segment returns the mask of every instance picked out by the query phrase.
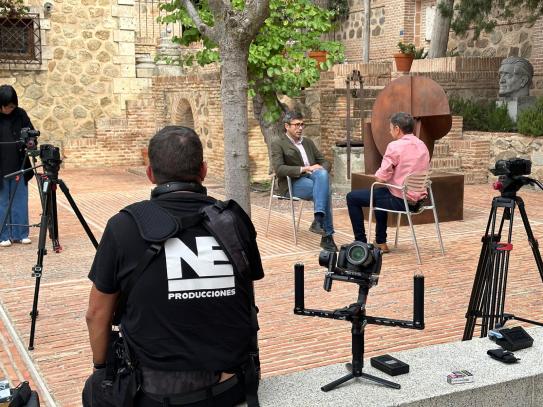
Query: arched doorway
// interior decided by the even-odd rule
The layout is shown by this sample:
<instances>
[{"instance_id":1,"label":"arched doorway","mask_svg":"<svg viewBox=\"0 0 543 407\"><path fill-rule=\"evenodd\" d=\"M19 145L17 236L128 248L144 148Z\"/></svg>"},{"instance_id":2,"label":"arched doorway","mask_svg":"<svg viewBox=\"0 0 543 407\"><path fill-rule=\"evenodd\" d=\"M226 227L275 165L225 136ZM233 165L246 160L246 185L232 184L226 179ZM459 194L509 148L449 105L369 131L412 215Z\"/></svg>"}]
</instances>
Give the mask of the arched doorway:
<instances>
[{"instance_id":1,"label":"arched doorway","mask_svg":"<svg viewBox=\"0 0 543 407\"><path fill-rule=\"evenodd\" d=\"M174 124L185 126L194 129L194 118L193 114L192 109L188 100L186 99L180 99L176 105L172 116L172 120Z\"/></svg>"}]
</instances>

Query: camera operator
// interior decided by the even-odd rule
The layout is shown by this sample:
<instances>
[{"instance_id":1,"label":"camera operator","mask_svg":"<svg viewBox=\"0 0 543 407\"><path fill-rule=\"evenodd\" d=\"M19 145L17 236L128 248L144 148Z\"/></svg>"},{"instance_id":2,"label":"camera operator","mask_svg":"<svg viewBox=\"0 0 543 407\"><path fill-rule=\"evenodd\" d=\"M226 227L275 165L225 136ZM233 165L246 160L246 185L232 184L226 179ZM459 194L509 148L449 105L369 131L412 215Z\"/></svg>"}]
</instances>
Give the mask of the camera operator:
<instances>
[{"instance_id":1,"label":"camera operator","mask_svg":"<svg viewBox=\"0 0 543 407\"><path fill-rule=\"evenodd\" d=\"M375 174L376 181L397 185L402 185L407 175L417 172L428 171L430 164L430 155L425 143L413 134L415 124L412 115L403 112L399 112L391 116L390 123L390 134L394 140L388 144L380 167ZM367 241L363 221L362 207L370 207L370 189L361 189L352 191L346 196L349 215L355 240L365 242ZM394 210L406 210L401 191L393 188L375 188L374 193L374 206ZM385 253L390 252L386 242L387 234L387 212L381 211L375 211L376 225L376 231L375 244ZM426 195L412 194L408 198L415 207Z\"/></svg>"},{"instance_id":2,"label":"camera operator","mask_svg":"<svg viewBox=\"0 0 543 407\"><path fill-rule=\"evenodd\" d=\"M19 226L28 224L28 181L34 176L31 171L27 172L22 176L18 176L12 179L4 179L4 175L21 170L23 168L30 168L30 162L25 153L25 146L19 142L22 128L34 128L25 110L19 107L17 93L11 85L1 85L0 91L0 219L4 219L6 212L10 208L10 212L6 218L6 224L1 225L0 240L0 247L6 247L11 246L12 242L30 244L28 226ZM13 199L12 206L8 208L10 197L15 191L15 195ZM7 222L18 226L6 226Z\"/></svg>"},{"instance_id":3,"label":"camera operator","mask_svg":"<svg viewBox=\"0 0 543 407\"><path fill-rule=\"evenodd\" d=\"M257 378L253 393L247 390L248 376L240 373L246 360L251 340L256 338L256 313L252 314L253 305L252 282L264 276L254 228L249 218L236 203L230 212L236 228L228 237L239 241L245 255L245 276L237 266L234 254L214 238L208 227L192 221L203 208L213 207L217 201L208 195L202 184L207 172L207 165L203 160L203 148L198 135L190 128L179 126L166 126L150 140L147 176L156 186L151 195L151 201L144 201L131 205L110 219L105 230L89 275L93 283L90 294L87 321L95 371L86 382L83 392L83 406L121 406L111 392L113 388L102 385L109 369L108 345L113 317L121 317L121 332L136 370L138 390L132 399L135 406L232 406L243 401L247 395L256 395ZM159 212L174 216L179 226L161 246L155 257L147 263L141 261L152 240L145 234L149 224L156 230L164 227L154 214L139 218L129 209L141 204L161 207ZM129 291L123 313L118 310L118 301ZM139 276L135 282L129 283L131 273ZM147 264L139 274L140 264Z\"/></svg>"}]
</instances>

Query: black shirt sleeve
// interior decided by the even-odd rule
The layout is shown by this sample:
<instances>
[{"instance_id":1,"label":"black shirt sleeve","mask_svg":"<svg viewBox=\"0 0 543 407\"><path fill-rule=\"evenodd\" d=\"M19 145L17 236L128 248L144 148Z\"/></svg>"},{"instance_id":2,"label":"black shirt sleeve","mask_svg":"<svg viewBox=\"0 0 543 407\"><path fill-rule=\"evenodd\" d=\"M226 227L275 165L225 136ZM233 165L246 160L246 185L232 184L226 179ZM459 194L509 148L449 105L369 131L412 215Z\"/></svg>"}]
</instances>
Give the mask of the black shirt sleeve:
<instances>
[{"instance_id":1,"label":"black shirt sleeve","mask_svg":"<svg viewBox=\"0 0 543 407\"><path fill-rule=\"evenodd\" d=\"M95 285L98 290L107 294L112 294L117 292L121 289L116 278L119 261L117 254L119 252L119 248L115 236L113 232L112 219L110 219L107 225L99 245L90 271L88 277Z\"/></svg>"}]
</instances>

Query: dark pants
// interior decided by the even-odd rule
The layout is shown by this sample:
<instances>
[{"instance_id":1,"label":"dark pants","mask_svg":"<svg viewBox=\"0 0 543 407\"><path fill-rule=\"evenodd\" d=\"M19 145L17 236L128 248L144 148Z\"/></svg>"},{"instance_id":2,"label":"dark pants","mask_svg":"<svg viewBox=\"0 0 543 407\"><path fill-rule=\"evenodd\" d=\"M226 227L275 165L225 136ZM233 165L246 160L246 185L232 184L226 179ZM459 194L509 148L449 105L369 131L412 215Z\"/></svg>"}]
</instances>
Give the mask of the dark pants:
<instances>
[{"instance_id":1,"label":"dark pants","mask_svg":"<svg viewBox=\"0 0 543 407\"><path fill-rule=\"evenodd\" d=\"M82 393L83 407L119 407L112 404L110 395L100 386L105 376L105 369L98 369L87 379ZM245 400L245 393L240 382L230 389L216 396L210 400L204 400L196 403L186 404L182 406L186 407L230 407L235 406ZM134 402L134 407L164 407L167 405L162 402L158 402L149 398L140 390L136 396Z\"/></svg>"},{"instance_id":2,"label":"dark pants","mask_svg":"<svg viewBox=\"0 0 543 407\"><path fill-rule=\"evenodd\" d=\"M367 242L364 225L364 220L362 207L370 207L370 189L361 189L352 191L348 193L346 199L354 236L355 240ZM405 210L405 205L403 199L396 197L390 193L389 188L375 188L373 197L374 203L374 207L396 210ZM376 226L375 241L378 243L386 243L387 237L387 212L381 211L375 211Z\"/></svg>"}]
</instances>

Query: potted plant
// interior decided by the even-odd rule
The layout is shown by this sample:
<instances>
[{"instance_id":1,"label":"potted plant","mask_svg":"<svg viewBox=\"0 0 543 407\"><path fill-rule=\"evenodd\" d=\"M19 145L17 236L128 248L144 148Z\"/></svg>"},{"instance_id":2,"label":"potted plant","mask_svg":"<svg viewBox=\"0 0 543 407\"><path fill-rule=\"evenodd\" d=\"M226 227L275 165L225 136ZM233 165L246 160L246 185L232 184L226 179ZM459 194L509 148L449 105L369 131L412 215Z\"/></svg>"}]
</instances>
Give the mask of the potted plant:
<instances>
[{"instance_id":1,"label":"potted plant","mask_svg":"<svg viewBox=\"0 0 543 407\"><path fill-rule=\"evenodd\" d=\"M424 52L424 48L417 49L413 43L404 43L400 41L398 45L400 52L395 54L394 55L397 70L403 72L409 72L414 59L422 59L426 57L427 53L428 52Z\"/></svg>"}]
</instances>

